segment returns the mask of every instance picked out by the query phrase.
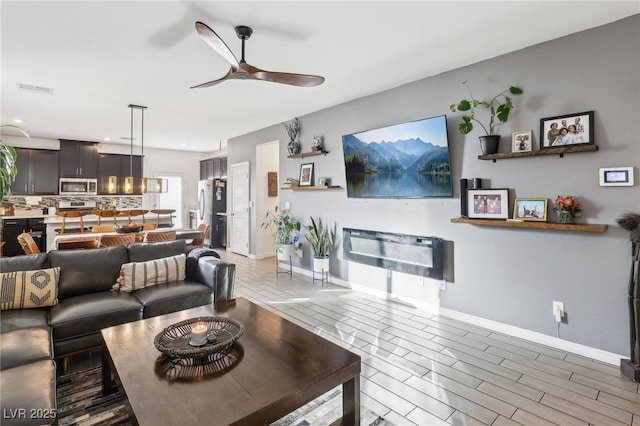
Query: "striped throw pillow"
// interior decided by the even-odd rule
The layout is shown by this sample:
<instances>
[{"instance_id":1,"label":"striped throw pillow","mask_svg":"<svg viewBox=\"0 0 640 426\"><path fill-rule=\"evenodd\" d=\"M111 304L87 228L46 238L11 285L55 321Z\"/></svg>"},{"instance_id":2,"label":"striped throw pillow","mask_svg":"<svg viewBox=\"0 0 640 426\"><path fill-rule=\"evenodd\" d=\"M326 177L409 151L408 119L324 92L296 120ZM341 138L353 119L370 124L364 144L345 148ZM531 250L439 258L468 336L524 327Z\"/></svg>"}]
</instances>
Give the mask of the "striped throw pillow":
<instances>
[{"instance_id":1,"label":"striped throw pillow","mask_svg":"<svg viewBox=\"0 0 640 426\"><path fill-rule=\"evenodd\" d=\"M121 268L119 277L112 289L116 290L130 292L143 288L174 281L181 281L185 279L185 270L186 254L181 254L175 256L157 259L145 262L135 262L123 264Z\"/></svg>"},{"instance_id":2,"label":"striped throw pillow","mask_svg":"<svg viewBox=\"0 0 640 426\"><path fill-rule=\"evenodd\" d=\"M45 269L0 273L0 309L5 310L46 307L57 305L58 301L58 284L60 273L60 267Z\"/></svg>"}]
</instances>

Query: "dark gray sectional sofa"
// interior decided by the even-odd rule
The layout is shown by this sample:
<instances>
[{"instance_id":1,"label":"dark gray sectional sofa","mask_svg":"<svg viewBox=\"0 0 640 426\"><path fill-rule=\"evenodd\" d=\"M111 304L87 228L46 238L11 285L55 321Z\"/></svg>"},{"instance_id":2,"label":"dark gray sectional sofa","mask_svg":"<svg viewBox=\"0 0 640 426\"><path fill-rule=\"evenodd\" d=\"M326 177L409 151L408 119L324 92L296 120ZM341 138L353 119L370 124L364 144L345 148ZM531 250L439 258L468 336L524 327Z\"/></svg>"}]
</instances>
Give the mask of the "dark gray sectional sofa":
<instances>
[{"instance_id":1,"label":"dark gray sectional sofa","mask_svg":"<svg viewBox=\"0 0 640 426\"><path fill-rule=\"evenodd\" d=\"M102 344L100 330L107 327L212 303L232 299L235 273L235 266L210 256L213 252L186 253L186 245L183 240L161 243L141 243L91 250L68 250L6 258L0 258L0 273L60 267L58 287L58 305L46 308L7 310L0 312L0 410L3 414L1 424L51 424L55 420L48 413L55 413L56 360L64 359L68 356L97 348ZM131 292L112 291L112 287L118 278L122 264L133 262L143 262L187 253L186 279L139 289Z\"/></svg>"}]
</instances>

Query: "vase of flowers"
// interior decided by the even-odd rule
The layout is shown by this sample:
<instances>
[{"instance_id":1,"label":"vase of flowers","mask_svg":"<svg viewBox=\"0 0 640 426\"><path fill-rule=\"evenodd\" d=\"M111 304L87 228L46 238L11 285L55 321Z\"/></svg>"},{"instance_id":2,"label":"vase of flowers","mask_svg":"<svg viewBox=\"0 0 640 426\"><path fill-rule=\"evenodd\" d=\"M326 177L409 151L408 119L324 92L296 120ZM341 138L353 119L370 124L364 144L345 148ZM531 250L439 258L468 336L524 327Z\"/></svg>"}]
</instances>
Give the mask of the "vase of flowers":
<instances>
[{"instance_id":1,"label":"vase of flowers","mask_svg":"<svg viewBox=\"0 0 640 426\"><path fill-rule=\"evenodd\" d=\"M570 195L558 195L553 206L554 210L556 210L556 219L557 223L569 224L573 222L573 218L580 217L581 215L581 210L580 205L577 199Z\"/></svg>"}]
</instances>

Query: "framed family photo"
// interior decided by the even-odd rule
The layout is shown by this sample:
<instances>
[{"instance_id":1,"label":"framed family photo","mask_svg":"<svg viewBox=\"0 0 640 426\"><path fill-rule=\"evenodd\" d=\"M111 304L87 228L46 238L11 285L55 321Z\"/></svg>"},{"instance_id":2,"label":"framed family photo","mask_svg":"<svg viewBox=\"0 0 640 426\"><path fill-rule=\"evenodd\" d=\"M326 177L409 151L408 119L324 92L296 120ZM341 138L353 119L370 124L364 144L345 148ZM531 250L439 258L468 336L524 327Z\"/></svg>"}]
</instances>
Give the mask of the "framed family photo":
<instances>
[{"instance_id":1,"label":"framed family photo","mask_svg":"<svg viewBox=\"0 0 640 426\"><path fill-rule=\"evenodd\" d=\"M299 182L299 186L312 186L313 176L314 163L307 163L301 165L300 171Z\"/></svg>"},{"instance_id":2,"label":"framed family photo","mask_svg":"<svg viewBox=\"0 0 640 426\"><path fill-rule=\"evenodd\" d=\"M470 218L500 219L508 219L508 189L469 189L467 192L467 200L468 212L467 216Z\"/></svg>"},{"instance_id":3,"label":"framed family photo","mask_svg":"<svg viewBox=\"0 0 640 426\"><path fill-rule=\"evenodd\" d=\"M540 149L577 145L594 144L594 111L583 112L560 116L546 118L542 118L540 124Z\"/></svg>"},{"instance_id":4,"label":"framed family photo","mask_svg":"<svg viewBox=\"0 0 640 426\"><path fill-rule=\"evenodd\" d=\"M512 152L525 152L532 151L532 133L531 129L526 131L519 131L513 132L512 139Z\"/></svg>"},{"instance_id":5,"label":"framed family photo","mask_svg":"<svg viewBox=\"0 0 640 426\"><path fill-rule=\"evenodd\" d=\"M514 203L513 218L526 221L547 221L547 207L548 199L544 198L516 198Z\"/></svg>"}]
</instances>

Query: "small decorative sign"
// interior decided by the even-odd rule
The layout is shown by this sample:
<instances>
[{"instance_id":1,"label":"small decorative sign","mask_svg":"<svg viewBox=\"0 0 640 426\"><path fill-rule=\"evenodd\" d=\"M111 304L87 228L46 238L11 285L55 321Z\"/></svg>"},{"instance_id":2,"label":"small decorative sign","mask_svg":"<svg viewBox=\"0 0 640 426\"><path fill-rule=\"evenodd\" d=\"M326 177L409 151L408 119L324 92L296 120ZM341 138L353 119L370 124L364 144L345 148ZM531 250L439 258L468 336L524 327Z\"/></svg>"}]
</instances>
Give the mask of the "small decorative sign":
<instances>
[{"instance_id":1,"label":"small decorative sign","mask_svg":"<svg viewBox=\"0 0 640 426\"><path fill-rule=\"evenodd\" d=\"M278 196L278 181L277 172L268 172L268 197L274 197Z\"/></svg>"}]
</instances>

